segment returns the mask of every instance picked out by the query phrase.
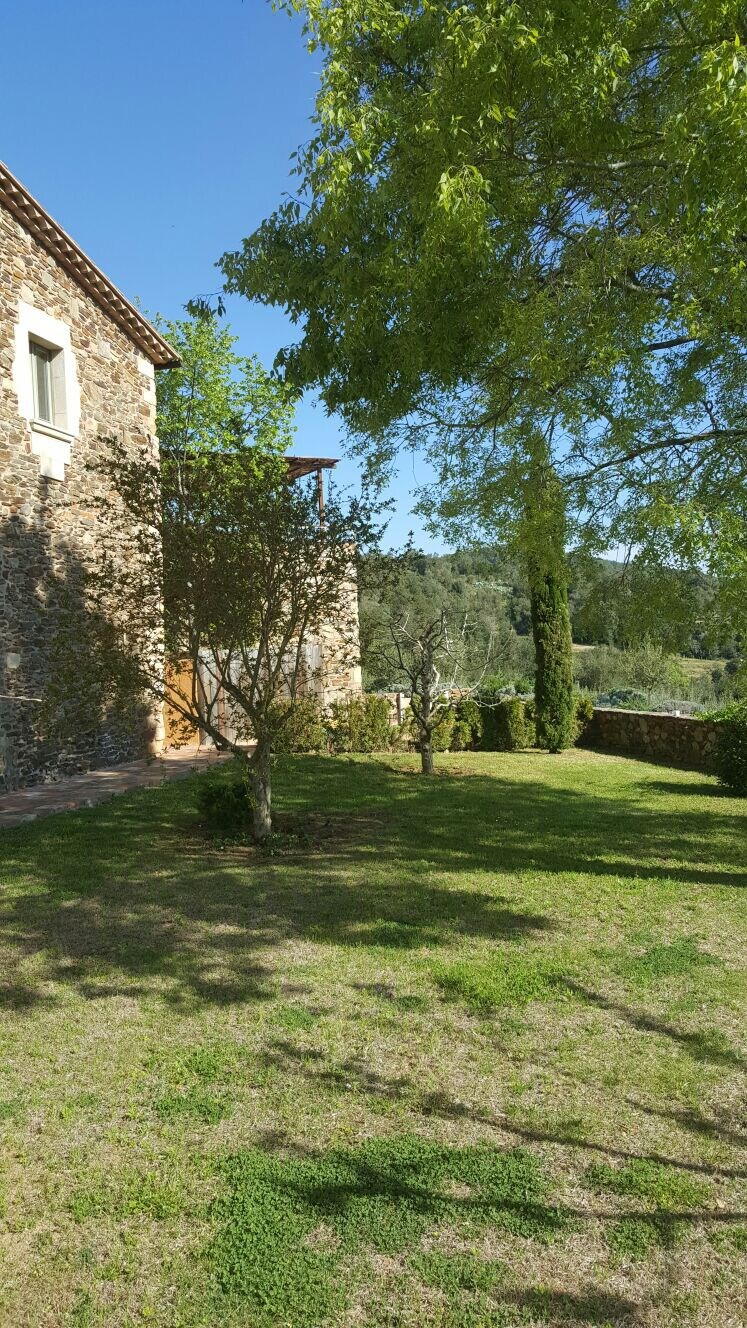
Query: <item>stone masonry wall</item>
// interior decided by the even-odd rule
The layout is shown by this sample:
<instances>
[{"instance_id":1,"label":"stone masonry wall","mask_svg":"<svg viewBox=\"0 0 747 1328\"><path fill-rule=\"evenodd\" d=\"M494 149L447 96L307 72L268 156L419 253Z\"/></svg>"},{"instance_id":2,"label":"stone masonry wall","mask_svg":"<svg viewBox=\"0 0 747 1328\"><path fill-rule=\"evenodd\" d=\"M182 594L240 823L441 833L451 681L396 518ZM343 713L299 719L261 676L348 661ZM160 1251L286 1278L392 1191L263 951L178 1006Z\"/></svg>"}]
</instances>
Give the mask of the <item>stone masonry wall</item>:
<instances>
[{"instance_id":1,"label":"stone masonry wall","mask_svg":"<svg viewBox=\"0 0 747 1328\"><path fill-rule=\"evenodd\" d=\"M619 709L595 708L593 718L585 730L580 745L597 749L657 760L670 764L707 772L711 771L718 727L714 723L698 718L648 712L636 712Z\"/></svg>"},{"instance_id":2,"label":"stone masonry wall","mask_svg":"<svg viewBox=\"0 0 747 1328\"><path fill-rule=\"evenodd\" d=\"M155 446L155 388L153 367L121 330L6 210L0 206L0 789L142 754L154 733L141 723L128 732L116 715L93 716L87 731L64 743L64 750L41 735L39 701L48 680L61 600L73 593L78 572L97 556L96 488L102 481L85 469L101 450L100 438L116 435L127 444ZM63 480L45 477L39 455L32 451L32 434L27 420L19 412L19 396L14 375L15 341L20 305L29 305L68 325L80 397L79 435L73 440Z\"/></svg>"},{"instance_id":3,"label":"stone masonry wall","mask_svg":"<svg viewBox=\"0 0 747 1328\"><path fill-rule=\"evenodd\" d=\"M340 624L326 623L319 633L318 643L320 651L320 676L317 686L323 706L327 707L333 703L361 693L363 689L360 655L358 596L357 578L353 568L343 588L343 601Z\"/></svg>"}]
</instances>

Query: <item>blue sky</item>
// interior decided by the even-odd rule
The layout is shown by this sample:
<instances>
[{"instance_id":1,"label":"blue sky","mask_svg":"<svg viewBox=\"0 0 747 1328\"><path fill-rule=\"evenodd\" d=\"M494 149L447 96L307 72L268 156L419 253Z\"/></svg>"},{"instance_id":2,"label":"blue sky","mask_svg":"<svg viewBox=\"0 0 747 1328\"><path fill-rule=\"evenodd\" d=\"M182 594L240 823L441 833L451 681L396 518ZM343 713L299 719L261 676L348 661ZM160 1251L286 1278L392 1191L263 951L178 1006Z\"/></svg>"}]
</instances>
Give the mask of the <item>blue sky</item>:
<instances>
[{"instance_id":1,"label":"blue sky","mask_svg":"<svg viewBox=\"0 0 747 1328\"><path fill-rule=\"evenodd\" d=\"M129 298L139 298L146 309L178 317L187 298L219 289L221 278L214 265L221 253L236 246L273 208L289 183L289 154L308 136L318 67L305 50L299 23L273 11L265 0L19 0L1 0L0 46L5 53L0 91L0 157ZM294 338L294 330L282 314L231 296L227 315L243 353L256 352L269 367L279 346ZM344 456L345 444L341 426L309 397L299 410L296 453ZM411 527L422 547L438 548L409 513L409 492L426 473L407 456L395 489L397 508L387 542L402 543ZM358 469L350 459L337 468L343 482L354 482Z\"/></svg>"}]
</instances>

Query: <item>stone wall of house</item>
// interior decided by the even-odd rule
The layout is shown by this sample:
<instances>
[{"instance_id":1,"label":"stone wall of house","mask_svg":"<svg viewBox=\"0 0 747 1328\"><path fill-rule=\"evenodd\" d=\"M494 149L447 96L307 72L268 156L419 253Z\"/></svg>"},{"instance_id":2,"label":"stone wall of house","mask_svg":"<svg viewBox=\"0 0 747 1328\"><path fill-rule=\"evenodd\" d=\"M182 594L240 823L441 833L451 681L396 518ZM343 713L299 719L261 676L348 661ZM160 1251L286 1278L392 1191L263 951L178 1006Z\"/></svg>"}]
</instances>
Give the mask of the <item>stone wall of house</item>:
<instances>
[{"instance_id":1,"label":"stone wall of house","mask_svg":"<svg viewBox=\"0 0 747 1328\"><path fill-rule=\"evenodd\" d=\"M674 765L708 772L712 769L718 727L714 723L694 717L606 708L595 708L593 718L585 730L579 745L591 748L660 761Z\"/></svg>"},{"instance_id":2,"label":"stone wall of house","mask_svg":"<svg viewBox=\"0 0 747 1328\"><path fill-rule=\"evenodd\" d=\"M319 633L315 644L318 650L318 660L315 680L310 690L316 691L324 707L362 692L362 674L360 660L358 593L357 577L351 565L350 575L343 589L339 623L326 623Z\"/></svg>"},{"instance_id":3,"label":"stone wall of house","mask_svg":"<svg viewBox=\"0 0 747 1328\"><path fill-rule=\"evenodd\" d=\"M0 789L122 759L144 752L154 736L152 724L111 714L92 714L86 730L56 742L44 736L39 699L45 695L62 604L74 600L81 570L97 555L96 491L103 481L87 468L102 450L101 438L116 436L132 447L155 444L155 387L153 367L120 329L9 212L0 205ZM18 386L16 332L21 310L32 306L69 327L71 355L80 396L79 426L68 450L63 478L52 478L21 410Z\"/></svg>"}]
</instances>

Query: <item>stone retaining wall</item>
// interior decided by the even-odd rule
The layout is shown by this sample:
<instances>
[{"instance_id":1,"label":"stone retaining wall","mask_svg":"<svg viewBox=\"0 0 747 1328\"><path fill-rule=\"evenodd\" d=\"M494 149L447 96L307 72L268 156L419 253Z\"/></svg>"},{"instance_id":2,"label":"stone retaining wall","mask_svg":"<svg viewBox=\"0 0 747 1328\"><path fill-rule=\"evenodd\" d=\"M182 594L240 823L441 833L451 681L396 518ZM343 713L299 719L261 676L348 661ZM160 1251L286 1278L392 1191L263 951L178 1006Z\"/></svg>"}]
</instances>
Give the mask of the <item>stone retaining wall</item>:
<instances>
[{"instance_id":1,"label":"stone retaining wall","mask_svg":"<svg viewBox=\"0 0 747 1328\"><path fill-rule=\"evenodd\" d=\"M660 761L669 764L708 772L712 770L717 731L717 724L696 717L618 709L595 708L593 717L580 740L582 746Z\"/></svg>"}]
</instances>

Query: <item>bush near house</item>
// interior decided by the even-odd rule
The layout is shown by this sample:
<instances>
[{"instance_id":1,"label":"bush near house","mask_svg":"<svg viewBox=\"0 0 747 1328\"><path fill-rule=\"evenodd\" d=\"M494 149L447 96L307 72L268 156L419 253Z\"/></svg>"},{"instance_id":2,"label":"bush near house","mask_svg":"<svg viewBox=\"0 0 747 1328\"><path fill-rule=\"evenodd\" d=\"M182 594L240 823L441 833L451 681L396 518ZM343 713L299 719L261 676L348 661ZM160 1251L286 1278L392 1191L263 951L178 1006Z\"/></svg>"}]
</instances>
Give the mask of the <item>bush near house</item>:
<instances>
[{"instance_id":1,"label":"bush near house","mask_svg":"<svg viewBox=\"0 0 747 1328\"><path fill-rule=\"evenodd\" d=\"M486 706L484 710L483 738L482 745L485 750L500 751L513 751L532 746L536 737L533 706L526 700L520 697L503 697Z\"/></svg>"},{"instance_id":2,"label":"bush near house","mask_svg":"<svg viewBox=\"0 0 747 1328\"><path fill-rule=\"evenodd\" d=\"M297 702L273 748L277 754L298 754L328 751L341 754L384 752L394 747L412 747L417 741L416 728L409 714L398 729L391 725L387 698L373 694L364 694L335 702L325 714L317 698L303 698ZM434 751L514 751L532 747L536 741L534 698L506 694L496 681L473 696L466 696L448 705L444 704L433 732ZM576 702L576 722L579 736L591 719L593 708L590 697L579 693Z\"/></svg>"},{"instance_id":3,"label":"bush near house","mask_svg":"<svg viewBox=\"0 0 747 1328\"><path fill-rule=\"evenodd\" d=\"M199 816L208 837L219 841L230 841L251 836L253 811L246 770L237 763L228 774L219 770L205 775L196 785L196 804Z\"/></svg>"},{"instance_id":4,"label":"bush near house","mask_svg":"<svg viewBox=\"0 0 747 1328\"><path fill-rule=\"evenodd\" d=\"M388 750L392 740L392 732L388 699L370 693L360 696L333 703L330 708L327 730L330 749L336 753L368 753Z\"/></svg>"},{"instance_id":5,"label":"bush near house","mask_svg":"<svg viewBox=\"0 0 747 1328\"><path fill-rule=\"evenodd\" d=\"M454 748L454 739L457 726L456 713L456 706L444 703L440 706L440 710L432 732L432 747L434 752L444 752L463 748ZM398 746L413 750L419 751L420 731L412 712L408 711L396 734L395 741ZM460 737L456 740L461 741L462 729L460 725Z\"/></svg>"},{"instance_id":6,"label":"bush near house","mask_svg":"<svg viewBox=\"0 0 747 1328\"><path fill-rule=\"evenodd\" d=\"M304 697L297 699L292 707L288 701L279 702L275 710L280 714L287 712L287 718L274 743L274 752L287 754L292 753L300 754L325 751L327 747L327 734L321 705L315 697Z\"/></svg>"}]
</instances>

